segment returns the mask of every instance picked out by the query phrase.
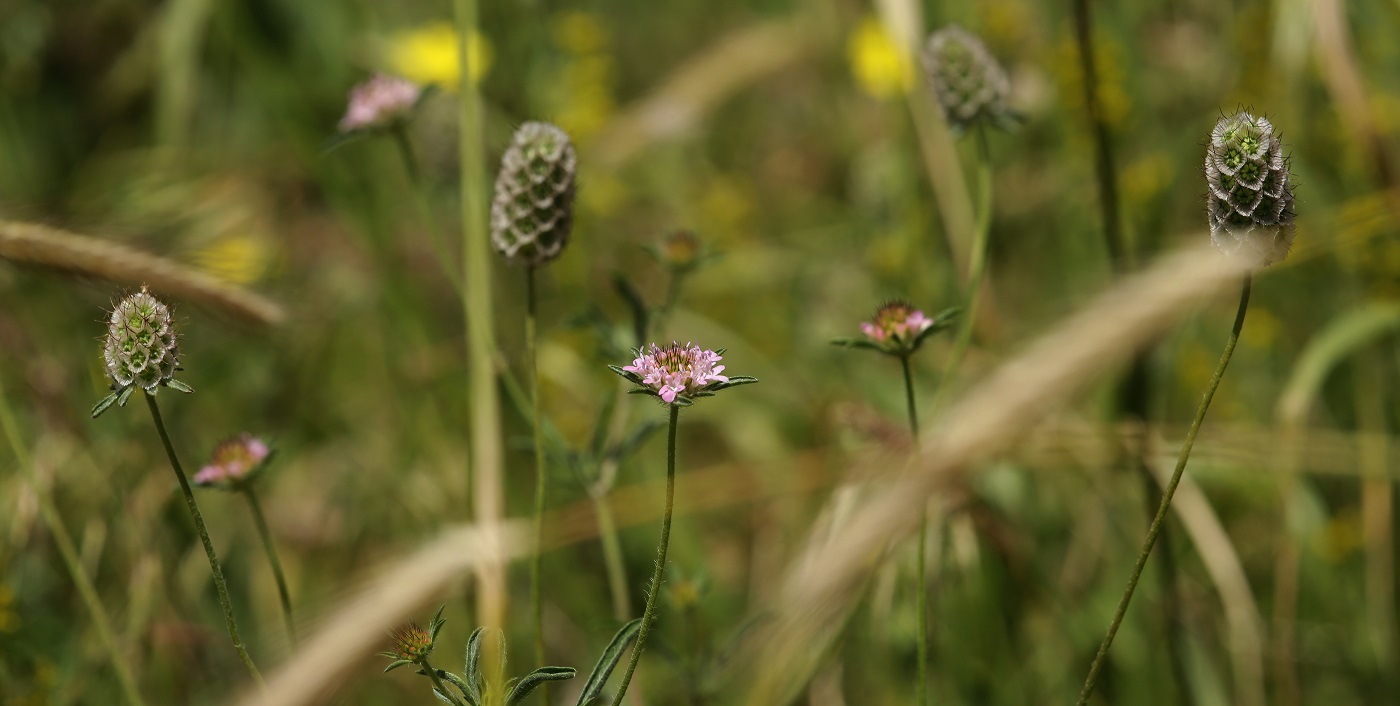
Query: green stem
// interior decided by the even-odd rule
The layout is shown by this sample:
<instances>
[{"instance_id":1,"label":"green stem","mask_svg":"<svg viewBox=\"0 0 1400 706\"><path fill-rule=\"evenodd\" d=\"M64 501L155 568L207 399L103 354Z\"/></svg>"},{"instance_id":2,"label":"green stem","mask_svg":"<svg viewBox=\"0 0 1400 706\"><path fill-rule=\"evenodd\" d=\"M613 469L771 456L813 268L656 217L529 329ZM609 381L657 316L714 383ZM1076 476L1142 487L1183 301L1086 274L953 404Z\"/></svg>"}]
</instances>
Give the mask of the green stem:
<instances>
[{"instance_id":1,"label":"green stem","mask_svg":"<svg viewBox=\"0 0 1400 706\"><path fill-rule=\"evenodd\" d=\"M45 493L34 470L31 457L22 442L18 427L0 386L0 421L21 471L34 491L41 517L53 537L62 559L92 620L100 641L107 652L125 699L132 706L145 706L134 678L113 633L110 619L97 594L95 587L83 566L73 541L62 522L60 514L50 497Z\"/></svg>"},{"instance_id":2,"label":"green stem","mask_svg":"<svg viewBox=\"0 0 1400 706\"><path fill-rule=\"evenodd\" d=\"M963 313L952 353L947 361L934 406L935 411L940 408L942 401L951 387L950 382L957 371L971 343L981 291L985 273L992 206L992 172L985 126L979 124L975 131L978 147L978 192L973 246L970 255L966 309Z\"/></svg>"},{"instance_id":3,"label":"green stem","mask_svg":"<svg viewBox=\"0 0 1400 706\"><path fill-rule=\"evenodd\" d=\"M284 620L291 646L295 650L297 646L297 639L290 598L284 573L259 501L251 484L243 483L240 488L247 501L276 581Z\"/></svg>"},{"instance_id":4,"label":"green stem","mask_svg":"<svg viewBox=\"0 0 1400 706\"><path fill-rule=\"evenodd\" d=\"M606 575L615 619L625 622L631 614L631 608L624 559L612 508L606 497L590 495L594 508L600 533L600 542L603 554Z\"/></svg>"},{"instance_id":5,"label":"green stem","mask_svg":"<svg viewBox=\"0 0 1400 706\"><path fill-rule=\"evenodd\" d=\"M612 702L611 706L620 706L643 651L646 640L656 619L658 599L665 567L671 526L674 494L676 458L676 443L679 407L673 404L669 406L670 413L669 422L666 497L660 540L658 546L657 557L645 608L642 624L627 667Z\"/></svg>"},{"instance_id":6,"label":"green stem","mask_svg":"<svg viewBox=\"0 0 1400 706\"><path fill-rule=\"evenodd\" d=\"M926 507L921 513L917 545L916 576L917 585L916 594L917 627L916 636L917 671L916 702L917 706L924 706L928 700L928 668L929 649L927 628L928 620L927 588L925 584L928 522ZM919 430L913 380L908 355L900 356L904 379L910 432L917 451L919 440Z\"/></svg>"},{"instance_id":7,"label":"green stem","mask_svg":"<svg viewBox=\"0 0 1400 706\"><path fill-rule=\"evenodd\" d=\"M421 217L429 231L431 243L442 267L448 276L456 291L460 294L463 286L460 275L448 263L452 262L448 252L444 235L439 227L428 197L427 187L405 125L401 122L388 129L392 135L410 182Z\"/></svg>"},{"instance_id":8,"label":"green stem","mask_svg":"<svg viewBox=\"0 0 1400 706\"><path fill-rule=\"evenodd\" d=\"M241 640L238 630L224 576L213 545L189 483L176 454L164 424L154 395L143 393L172 468L178 479L186 502L209 562L218 597L223 610L227 629L237 652L256 683L261 687L265 686L262 678Z\"/></svg>"},{"instance_id":9,"label":"green stem","mask_svg":"<svg viewBox=\"0 0 1400 706\"><path fill-rule=\"evenodd\" d=\"M545 664L542 585L543 549L543 526L547 480L542 431L538 357L537 289L534 267L526 267L527 310L525 337L530 374L535 472L534 521L535 545L530 567L531 593L531 606L534 623L535 664ZM548 684L544 684L544 700L548 702Z\"/></svg>"},{"instance_id":10,"label":"green stem","mask_svg":"<svg viewBox=\"0 0 1400 706\"><path fill-rule=\"evenodd\" d=\"M425 657L417 662L430 679L436 690L442 693L455 706L464 706L454 692L450 692L437 674L437 670L430 665L429 659Z\"/></svg>"},{"instance_id":11,"label":"green stem","mask_svg":"<svg viewBox=\"0 0 1400 706\"><path fill-rule=\"evenodd\" d=\"M1162 528L1174 494L1181 479L1199 429L1232 355L1242 329L1250 297L1251 277L1247 275L1242 286L1240 299L1234 323L1223 353L1212 376L1205 389L1201 403L1189 428L1173 474L1164 490L1162 500L1149 528L1148 533L1112 620L1091 666L1077 703L1081 706L1087 704L1117 631L1124 617L1142 572Z\"/></svg>"}]
</instances>

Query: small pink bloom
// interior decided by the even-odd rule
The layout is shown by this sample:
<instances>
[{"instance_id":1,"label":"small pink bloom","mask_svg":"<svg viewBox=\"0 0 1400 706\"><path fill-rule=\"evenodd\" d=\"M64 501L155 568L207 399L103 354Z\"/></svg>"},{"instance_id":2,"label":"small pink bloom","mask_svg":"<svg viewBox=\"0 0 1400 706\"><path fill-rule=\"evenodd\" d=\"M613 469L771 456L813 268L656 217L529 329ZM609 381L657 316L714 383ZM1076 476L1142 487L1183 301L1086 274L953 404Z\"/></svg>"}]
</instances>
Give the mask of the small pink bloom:
<instances>
[{"instance_id":1,"label":"small pink bloom","mask_svg":"<svg viewBox=\"0 0 1400 706\"><path fill-rule=\"evenodd\" d=\"M265 442L245 432L218 445L213 452L211 462L196 473L193 479L196 485L211 485L233 483L241 481L251 472L257 469L269 456L270 450Z\"/></svg>"},{"instance_id":2,"label":"small pink bloom","mask_svg":"<svg viewBox=\"0 0 1400 706\"><path fill-rule=\"evenodd\" d=\"M674 342L663 347L652 344L629 365L622 368L641 377L642 383L654 389L662 400L669 404L674 402L677 396L692 394L715 382L729 382L729 378L721 374L726 366L716 365L723 358L713 350L703 349L688 342L683 346Z\"/></svg>"},{"instance_id":3,"label":"small pink bloom","mask_svg":"<svg viewBox=\"0 0 1400 706\"><path fill-rule=\"evenodd\" d=\"M863 322L860 326L861 330L868 338L881 343L890 341L901 346L911 346L919 335L933 325L933 321L903 300L890 300L877 309L871 322Z\"/></svg>"},{"instance_id":4,"label":"small pink bloom","mask_svg":"<svg viewBox=\"0 0 1400 706\"><path fill-rule=\"evenodd\" d=\"M346 113L339 123L339 129L343 132L384 126L406 115L418 100L421 94L421 87L406 79L383 74L377 74L352 89Z\"/></svg>"}]
</instances>

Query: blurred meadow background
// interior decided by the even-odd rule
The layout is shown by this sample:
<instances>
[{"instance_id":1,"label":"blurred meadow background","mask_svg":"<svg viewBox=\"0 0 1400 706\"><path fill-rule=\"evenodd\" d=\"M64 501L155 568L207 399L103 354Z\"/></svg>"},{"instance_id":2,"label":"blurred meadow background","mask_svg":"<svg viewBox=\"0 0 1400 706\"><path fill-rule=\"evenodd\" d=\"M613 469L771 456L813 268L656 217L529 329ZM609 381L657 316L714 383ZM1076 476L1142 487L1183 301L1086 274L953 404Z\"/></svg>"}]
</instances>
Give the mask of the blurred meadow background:
<instances>
[{"instance_id":1,"label":"blurred meadow background","mask_svg":"<svg viewBox=\"0 0 1400 706\"><path fill-rule=\"evenodd\" d=\"M549 442L551 548L543 557L548 662L587 669L624 619L640 616L655 547L666 434L646 433L619 465L616 493L590 501L591 440L616 403L619 382L605 366L630 362L637 308L676 303L648 338L726 348L727 372L761 379L683 413L677 515L660 615L628 703L739 704L766 654L745 649L776 604L814 537L837 532L910 451L899 367L892 359L833 347L888 297L903 296L928 313L963 304L966 241L949 227L948 208L975 191L973 138L956 139L919 104L923 78L905 44L953 21L980 35L1009 73L1016 129L988 133L994 192L986 287L971 348L955 379L940 381L953 339L936 336L912 361L920 405L960 393L1127 273L1167 252L1207 242L1203 147L1218 117L1244 107L1266 114L1281 132L1297 182L1298 235L1290 258L1259 276L1242 338L1204 427L1167 528L1114 646L1093 704L1362 704L1391 702L1400 688L1395 512L1400 226L1400 3L1387 0L1173 0L1089 3L1098 123L1090 117L1073 0L647 2L483 2L475 31L463 33L449 3L8 0L0 6L0 456L0 700L6 706L116 703L118 680L41 509L56 507L148 704L213 704L254 693L224 631L204 555L141 403L89 420L91 405L107 393L99 342L112 302L148 283L175 306L189 395L159 396L185 468L198 469L218 441L246 430L270 440L278 455L258 486L304 640L403 558L477 516L462 280L463 238L485 238L485 221L464 224L462 193L486 197L514 128L532 118L558 123L578 147L578 196L569 248L539 275L541 404L555 431ZM1130 450L1169 469L1232 321L1232 295L1207 291L1133 363L1111 363L1043 420L948 483L928 542L932 702L955 704L1070 703L1077 694L1156 505ZM785 702L824 706L914 703L914 542L901 541L874 562L838 636L810 646L809 668L789 673ZM269 676L295 656L248 508L233 494L198 492L252 657ZM350 88L379 71L434 85L405 126L417 173L386 134L333 144ZM385 635L315 692L323 704L435 703L424 681L404 670L382 675ZM439 663L453 669L478 618L474 573L455 571L394 622L423 621L445 603ZM528 518L534 491L530 417L502 383L503 516ZM489 289L502 380L524 381L524 279L492 256ZM509 564L507 619L513 674L531 668L527 561ZM38 259L23 243L35 223L111 245L82 266ZM1106 138L1128 261L1115 263L1105 238L1096 125ZM678 284L650 252L679 228L694 232L710 256ZM483 181L461 170L459 116L464 83L480 94ZM156 255L212 288L163 291L149 270L127 268L126 252ZM601 502L616 523L627 597L617 604L596 520ZM627 428L665 422L662 407L632 397ZM1120 402L1130 368L1142 373L1140 423ZM573 704L569 681L551 695Z\"/></svg>"}]
</instances>

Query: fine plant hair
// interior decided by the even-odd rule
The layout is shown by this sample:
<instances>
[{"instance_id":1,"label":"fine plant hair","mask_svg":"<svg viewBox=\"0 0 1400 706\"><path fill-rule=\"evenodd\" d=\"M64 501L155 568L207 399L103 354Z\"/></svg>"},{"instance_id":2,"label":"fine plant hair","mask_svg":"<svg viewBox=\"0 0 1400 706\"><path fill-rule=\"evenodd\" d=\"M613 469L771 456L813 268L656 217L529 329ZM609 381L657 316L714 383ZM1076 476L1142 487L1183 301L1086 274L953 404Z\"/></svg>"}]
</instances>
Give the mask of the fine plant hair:
<instances>
[{"instance_id":1,"label":"fine plant hair","mask_svg":"<svg viewBox=\"0 0 1400 706\"><path fill-rule=\"evenodd\" d=\"M224 312L244 322L264 326L279 326L287 320L287 314L279 304L244 289L226 284L212 276L170 260L140 252L111 241L70 232L38 224L0 220L0 258L23 264L47 268L128 286L145 284L166 295L186 302L206 305Z\"/></svg>"}]
</instances>

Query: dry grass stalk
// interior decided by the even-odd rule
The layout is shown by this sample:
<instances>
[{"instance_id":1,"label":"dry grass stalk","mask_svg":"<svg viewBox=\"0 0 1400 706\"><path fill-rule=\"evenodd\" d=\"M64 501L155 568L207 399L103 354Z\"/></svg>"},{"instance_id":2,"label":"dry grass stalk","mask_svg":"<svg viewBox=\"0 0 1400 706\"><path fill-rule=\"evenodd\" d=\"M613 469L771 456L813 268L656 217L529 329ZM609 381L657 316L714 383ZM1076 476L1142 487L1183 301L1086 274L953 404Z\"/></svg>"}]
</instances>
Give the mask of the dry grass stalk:
<instances>
[{"instance_id":1,"label":"dry grass stalk","mask_svg":"<svg viewBox=\"0 0 1400 706\"><path fill-rule=\"evenodd\" d=\"M226 312L243 321L266 326L280 325L288 317L281 306L265 298L169 260L137 251L113 242L31 223L0 221L0 257L19 263L79 274L130 287L146 284L159 293L184 301L208 305Z\"/></svg>"},{"instance_id":2,"label":"dry grass stalk","mask_svg":"<svg viewBox=\"0 0 1400 706\"><path fill-rule=\"evenodd\" d=\"M836 615L853 594L865 565L889 542L907 536L917 525L920 511L950 476L1010 445L1035 422L1106 369L1164 330L1175 318L1207 294L1245 275L1249 262L1223 257L1206 245L1168 257L1116 286L1002 366L924 430L927 442L910 472L867 501L813 570L792 571L760 650L764 656L745 703L767 706L781 702L790 686L784 676L795 661L803 659L811 636Z\"/></svg>"}]
</instances>

